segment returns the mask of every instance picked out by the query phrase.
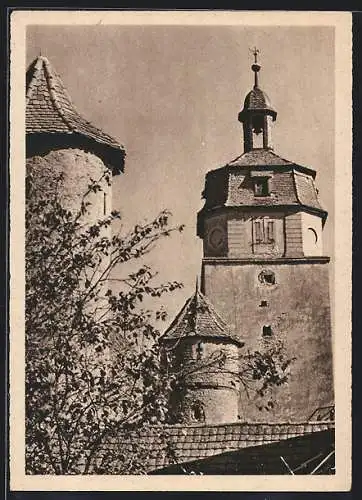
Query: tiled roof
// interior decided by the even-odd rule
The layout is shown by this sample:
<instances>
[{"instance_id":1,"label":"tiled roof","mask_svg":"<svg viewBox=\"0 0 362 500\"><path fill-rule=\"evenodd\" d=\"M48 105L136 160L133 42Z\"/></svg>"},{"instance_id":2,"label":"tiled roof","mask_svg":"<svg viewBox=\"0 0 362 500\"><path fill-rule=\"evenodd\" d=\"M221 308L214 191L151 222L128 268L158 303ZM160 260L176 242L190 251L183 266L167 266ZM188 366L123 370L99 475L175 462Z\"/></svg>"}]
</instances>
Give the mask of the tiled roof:
<instances>
[{"instance_id":1,"label":"tiled roof","mask_svg":"<svg viewBox=\"0 0 362 500\"><path fill-rule=\"evenodd\" d=\"M245 207L302 206L323 212L323 217L325 213L319 202L314 181L315 171L291 162L266 149L258 149L243 154L223 167L210 171L206 176L205 189L203 193L205 200L205 205L201 212L215 207ZM264 175L269 178L269 196L255 196L253 177Z\"/></svg>"},{"instance_id":2,"label":"tiled roof","mask_svg":"<svg viewBox=\"0 0 362 500\"><path fill-rule=\"evenodd\" d=\"M303 205L323 210L322 209L317 196L317 192L314 183L313 179L309 176L299 172L294 171L294 179L296 192L299 202Z\"/></svg>"},{"instance_id":3,"label":"tiled roof","mask_svg":"<svg viewBox=\"0 0 362 500\"><path fill-rule=\"evenodd\" d=\"M233 335L225 321L219 315L211 304L201 292L197 289L193 295L188 299L183 307L161 338L161 340L169 340L190 337L225 338L240 344L240 340Z\"/></svg>"},{"instance_id":4,"label":"tiled roof","mask_svg":"<svg viewBox=\"0 0 362 500\"><path fill-rule=\"evenodd\" d=\"M176 462L149 472L151 475L172 474L215 475L291 475L319 474L330 475L335 473L335 460L334 429L330 429L272 442L225 452L195 460L189 460L185 462Z\"/></svg>"},{"instance_id":5,"label":"tiled roof","mask_svg":"<svg viewBox=\"0 0 362 500\"><path fill-rule=\"evenodd\" d=\"M231 166L266 166L293 165L292 162L281 157L272 151L268 149L255 149L248 152L244 153L226 165Z\"/></svg>"},{"instance_id":6,"label":"tiled roof","mask_svg":"<svg viewBox=\"0 0 362 500\"><path fill-rule=\"evenodd\" d=\"M81 136L94 145L101 152L100 156L107 155L107 151L117 165L111 165L117 170L123 170L125 151L123 146L115 139L94 126L79 114L72 101L59 76L51 66L47 58L39 55L29 67L26 76L26 136L37 134L66 134L70 136Z\"/></svg>"},{"instance_id":7,"label":"tiled roof","mask_svg":"<svg viewBox=\"0 0 362 500\"><path fill-rule=\"evenodd\" d=\"M292 171L286 172L277 172L270 178L269 183L270 195L265 197L256 197L254 193L254 185L252 177L247 175L242 176L238 173L230 172L229 180L228 196L224 206L263 206L286 205L298 205L299 203L296 195Z\"/></svg>"},{"instance_id":8,"label":"tiled roof","mask_svg":"<svg viewBox=\"0 0 362 500\"><path fill-rule=\"evenodd\" d=\"M268 109L274 111L271 105L271 101L265 92L258 87L254 87L247 95L244 102L244 110L263 110Z\"/></svg>"},{"instance_id":9,"label":"tiled roof","mask_svg":"<svg viewBox=\"0 0 362 500\"><path fill-rule=\"evenodd\" d=\"M154 428L144 429L140 432L132 434L128 439L139 442L142 446L150 449L150 455L147 466L149 471L164 467L173 462L182 463L206 458L227 452L276 443L285 440L332 429L334 429L334 422L327 421L323 422L264 424L239 423L216 425L197 425L187 426L183 425L163 426L158 434ZM122 446L126 444L120 437L116 446ZM171 450L171 454L166 453L166 449Z\"/></svg>"}]
</instances>

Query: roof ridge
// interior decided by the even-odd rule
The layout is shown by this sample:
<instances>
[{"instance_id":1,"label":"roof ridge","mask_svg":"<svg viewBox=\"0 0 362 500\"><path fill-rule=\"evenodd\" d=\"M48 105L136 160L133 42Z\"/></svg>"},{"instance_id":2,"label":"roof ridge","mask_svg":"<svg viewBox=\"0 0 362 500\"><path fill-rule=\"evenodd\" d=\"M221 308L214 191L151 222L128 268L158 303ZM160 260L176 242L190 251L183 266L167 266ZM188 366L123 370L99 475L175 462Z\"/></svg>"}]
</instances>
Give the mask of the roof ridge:
<instances>
[{"instance_id":1,"label":"roof ridge","mask_svg":"<svg viewBox=\"0 0 362 500\"><path fill-rule=\"evenodd\" d=\"M283 157L275 152L275 151L271 149L267 150L274 156L283 160L284 161L294 165L295 163L288 159Z\"/></svg>"},{"instance_id":2,"label":"roof ridge","mask_svg":"<svg viewBox=\"0 0 362 500\"><path fill-rule=\"evenodd\" d=\"M185 429L200 428L206 428L213 427L211 428L224 427L251 426L266 426L270 427L285 426L315 426L327 424L335 424L335 421L331 420L319 421L310 421L304 420L306 421L290 422L292 421L270 422L240 422L218 423L187 424L183 423L173 424L166 424L162 427L165 429L174 429L172 428L180 429L187 428Z\"/></svg>"},{"instance_id":3,"label":"roof ridge","mask_svg":"<svg viewBox=\"0 0 362 500\"><path fill-rule=\"evenodd\" d=\"M32 73L31 77L27 83L26 96L26 103L27 105L29 100L30 100L36 79L35 76L36 73L40 73L40 70L39 63L42 64L42 56L38 56L38 58L37 58L32 62L27 71L28 75L29 71L33 69L33 73Z\"/></svg>"},{"instance_id":4,"label":"roof ridge","mask_svg":"<svg viewBox=\"0 0 362 500\"><path fill-rule=\"evenodd\" d=\"M201 296L204 301L209 309L211 313L213 313L215 317L214 318L214 319L221 330L225 330L225 329L229 332L230 329L227 323L223 319L210 301L206 296L202 294ZM230 334L232 333L230 330Z\"/></svg>"},{"instance_id":5,"label":"roof ridge","mask_svg":"<svg viewBox=\"0 0 362 500\"><path fill-rule=\"evenodd\" d=\"M301 200L300 200L298 188L297 183L295 178L295 174L296 174L295 170L293 168L292 173L293 184L294 188L296 197L298 203L301 204Z\"/></svg>"},{"instance_id":6,"label":"roof ridge","mask_svg":"<svg viewBox=\"0 0 362 500\"><path fill-rule=\"evenodd\" d=\"M69 119L65 117L65 114L61 106L58 101L58 97L53 85L50 80L57 79L58 83L60 86L65 97L68 99L69 103L77 114L79 114L76 108L73 103L71 98L66 89L60 77L56 72L52 66L47 58L43 58L44 70L45 77L47 86L49 91L49 95L54 106L60 117L64 122L70 129L72 131L76 131L76 128L72 124Z\"/></svg>"},{"instance_id":7,"label":"roof ridge","mask_svg":"<svg viewBox=\"0 0 362 500\"><path fill-rule=\"evenodd\" d=\"M186 301L180 310L176 315L160 338L161 339L166 336L168 332L172 329L184 313L187 308L192 300L193 296L192 294Z\"/></svg>"}]
</instances>

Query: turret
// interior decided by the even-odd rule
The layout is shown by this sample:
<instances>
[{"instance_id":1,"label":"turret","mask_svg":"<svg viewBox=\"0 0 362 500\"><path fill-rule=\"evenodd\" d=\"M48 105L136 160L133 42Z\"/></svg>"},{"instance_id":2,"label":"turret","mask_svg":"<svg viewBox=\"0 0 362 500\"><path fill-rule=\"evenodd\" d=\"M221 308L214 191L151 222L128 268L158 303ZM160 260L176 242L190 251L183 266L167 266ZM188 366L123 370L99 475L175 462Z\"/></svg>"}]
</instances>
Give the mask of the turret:
<instances>
[{"instance_id":1,"label":"turret","mask_svg":"<svg viewBox=\"0 0 362 500\"><path fill-rule=\"evenodd\" d=\"M234 422L238 421L239 391L239 351L243 344L241 340L231 333L227 325L207 299L197 287L195 292L187 301L161 339L165 357L172 369L181 374L180 381L175 387L170 402L171 412L176 422L195 423L223 423Z\"/></svg>"},{"instance_id":2,"label":"turret","mask_svg":"<svg viewBox=\"0 0 362 500\"><path fill-rule=\"evenodd\" d=\"M74 105L60 77L55 71L46 57L38 56L29 67L26 76L26 149L28 186L31 185L35 190L58 190L65 206L70 209L79 209L81 197L87 189L91 179L98 180L105 172L109 172L109 177L119 174L124 168L125 149L118 141L93 125L81 116ZM103 178L103 191L92 195L92 209L89 217L93 220L108 214L111 210L111 187ZM63 178L61 183L57 182L61 173Z\"/></svg>"}]
</instances>

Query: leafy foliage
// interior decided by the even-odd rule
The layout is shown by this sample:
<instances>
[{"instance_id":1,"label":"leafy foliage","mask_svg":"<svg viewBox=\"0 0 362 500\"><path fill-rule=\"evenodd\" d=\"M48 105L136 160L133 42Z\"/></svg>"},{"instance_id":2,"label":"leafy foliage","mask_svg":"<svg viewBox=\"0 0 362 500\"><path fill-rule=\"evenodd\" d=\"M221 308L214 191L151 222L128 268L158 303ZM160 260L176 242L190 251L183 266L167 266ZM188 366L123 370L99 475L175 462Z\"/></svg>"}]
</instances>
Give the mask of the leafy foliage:
<instances>
[{"instance_id":1,"label":"leafy foliage","mask_svg":"<svg viewBox=\"0 0 362 500\"><path fill-rule=\"evenodd\" d=\"M176 231L182 231L183 226L169 227L170 213L163 210L153 221L134 227L129 233L110 235L110 228L120 216L117 211L91 224L86 222L90 204L88 200L90 194L102 190L101 181L92 181L83 197L79 210L75 212L64 208L58 193L28 192L26 214L26 461L27 473L55 474L104 473L142 473L148 450L136 445L125 453L116 447L104 448L104 443L118 435L147 424L165 421L167 411L167 382L160 377L158 348L156 340L160 334L155 324L166 319L166 312L161 308L155 311L143 307L144 297L160 297L181 287L179 282L156 283L156 274L142 262L142 257L152 250L159 240ZM134 270L119 279L126 263L133 264Z\"/></svg>"},{"instance_id":2,"label":"leafy foliage","mask_svg":"<svg viewBox=\"0 0 362 500\"><path fill-rule=\"evenodd\" d=\"M173 421L169 412L170 397L175 387L179 390L185 387L185 380L196 370L228 370L227 353L220 351L201 363L173 364L172 353L166 370L159 342L160 332L157 325L168 317L162 307L151 307L150 303L183 286L178 282L158 283L156 272L145 264L144 257L153 250L161 239L183 230L183 226L170 226L170 213L164 210L153 220L136 226L127 232L122 228L113 235L111 230L121 217L117 211L89 224L91 205L89 197L102 191L103 181L110 182L106 173L102 179L90 183L77 211L66 209L57 190L39 192L32 188L31 176L27 178L26 237L26 470L28 474L143 474L151 449L131 437L147 425L149 434L154 433L164 452L172 458L172 446L162 423ZM249 397L252 391L263 400L262 408L270 409L273 403L267 397L271 388L286 383L290 363L281 344L270 344L267 349L245 354L241 359L240 372L236 374ZM128 446L120 445L120 436Z\"/></svg>"}]
</instances>

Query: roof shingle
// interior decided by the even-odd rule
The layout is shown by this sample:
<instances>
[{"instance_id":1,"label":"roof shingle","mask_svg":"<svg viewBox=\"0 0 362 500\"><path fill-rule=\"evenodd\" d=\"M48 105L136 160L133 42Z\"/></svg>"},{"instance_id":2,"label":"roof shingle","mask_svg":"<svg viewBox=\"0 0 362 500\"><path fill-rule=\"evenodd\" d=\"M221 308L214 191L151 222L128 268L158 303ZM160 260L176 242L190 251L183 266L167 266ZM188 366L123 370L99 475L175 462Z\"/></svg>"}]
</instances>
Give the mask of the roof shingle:
<instances>
[{"instance_id":1,"label":"roof shingle","mask_svg":"<svg viewBox=\"0 0 362 500\"><path fill-rule=\"evenodd\" d=\"M323 422L284 423L275 424L257 423L239 423L212 425L186 425L162 426L159 431L152 427L131 434L127 439L136 441L142 438L142 443L151 451L147 466L149 471L169 465L172 461L182 463L217 455L222 453L275 443L290 439L334 429L334 421L325 421ZM174 460L166 453L166 449L171 449ZM118 446L125 444L120 436L117 441Z\"/></svg>"},{"instance_id":2,"label":"roof shingle","mask_svg":"<svg viewBox=\"0 0 362 500\"><path fill-rule=\"evenodd\" d=\"M289 165L293 165L293 162L290 161L281 157L272 151L268 149L254 149L245 153L244 153L227 164L229 166L272 166Z\"/></svg>"},{"instance_id":3,"label":"roof shingle","mask_svg":"<svg viewBox=\"0 0 362 500\"><path fill-rule=\"evenodd\" d=\"M202 293L197 289L193 295L188 299L183 307L161 338L161 340L169 340L190 337L225 338L230 340L239 345L242 345L239 339L233 335L225 321L221 318L212 305Z\"/></svg>"}]
</instances>

